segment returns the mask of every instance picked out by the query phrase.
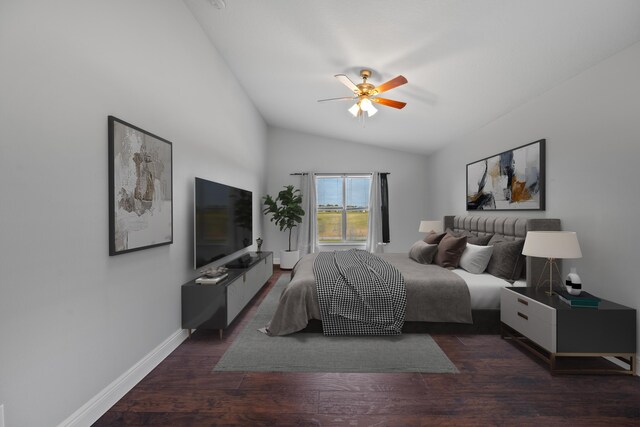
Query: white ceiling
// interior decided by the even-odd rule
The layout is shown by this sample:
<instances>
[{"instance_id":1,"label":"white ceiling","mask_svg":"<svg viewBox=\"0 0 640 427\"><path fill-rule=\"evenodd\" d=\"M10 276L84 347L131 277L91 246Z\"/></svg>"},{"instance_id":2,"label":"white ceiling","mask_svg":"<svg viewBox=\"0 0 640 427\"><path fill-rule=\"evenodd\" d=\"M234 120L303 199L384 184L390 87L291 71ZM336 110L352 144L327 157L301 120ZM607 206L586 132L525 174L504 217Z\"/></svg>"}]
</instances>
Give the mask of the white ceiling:
<instances>
[{"instance_id":1,"label":"white ceiling","mask_svg":"<svg viewBox=\"0 0 640 427\"><path fill-rule=\"evenodd\" d=\"M217 10L210 0L184 0L269 125L320 135L418 153L428 153L479 128L621 50L640 40L640 0L393 0L225 0L226 8ZM402 73L410 83L385 93L384 97L408 103L402 111L380 105L378 114L366 120L364 127L346 111L353 103L346 101L317 103L318 99L349 96L351 92L332 76L343 72L358 84L360 68L369 68L374 72L369 81L377 85Z\"/></svg>"}]
</instances>

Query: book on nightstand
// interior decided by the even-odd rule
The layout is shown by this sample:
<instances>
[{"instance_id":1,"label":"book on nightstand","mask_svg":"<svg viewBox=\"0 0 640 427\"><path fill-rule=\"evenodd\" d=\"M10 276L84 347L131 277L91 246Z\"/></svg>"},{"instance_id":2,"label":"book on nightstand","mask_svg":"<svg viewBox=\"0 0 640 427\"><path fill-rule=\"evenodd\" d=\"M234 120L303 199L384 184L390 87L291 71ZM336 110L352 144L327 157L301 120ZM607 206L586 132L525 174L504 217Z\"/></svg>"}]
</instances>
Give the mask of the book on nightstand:
<instances>
[{"instance_id":1,"label":"book on nightstand","mask_svg":"<svg viewBox=\"0 0 640 427\"><path fill-rule=\"evenodd\" d=\"M559 299L572 307L597 308L599 306L601 299L598 298L587 292L582 291L579 295L572 295L565 291L561 291L557 293Z\"/></svg>"}]
</instances>

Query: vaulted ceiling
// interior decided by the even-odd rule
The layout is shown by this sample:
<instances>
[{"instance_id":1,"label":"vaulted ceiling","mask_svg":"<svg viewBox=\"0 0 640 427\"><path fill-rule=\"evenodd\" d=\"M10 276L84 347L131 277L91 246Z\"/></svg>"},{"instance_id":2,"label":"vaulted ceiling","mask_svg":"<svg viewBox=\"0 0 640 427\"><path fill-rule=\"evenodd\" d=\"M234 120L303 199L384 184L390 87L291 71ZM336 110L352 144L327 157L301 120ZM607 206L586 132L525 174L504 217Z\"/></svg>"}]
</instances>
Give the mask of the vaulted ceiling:
<instances>
[{"instance_id":1,"label":"vaulted ceiling","mask_svg":"<svg viewBox=\"0 0 640 427\"><path fill-rule=\"evenodd\" d=\"M640 0L392 0L184 0L216 48L226 61L268 124L308 133L418 153L428 153L481 127L640 40ZM372 69L371 83L380 84L402 73L410 83L385 93L385 98L408 102L403 110L380 106L377 114L363 123L346 112L353 102L341 101L317 103L319 99L348 96L350 91L335 78L335 74L346 74L356 83L360 82L359 71L363 68Z\"/></svg>"}]
</instances>

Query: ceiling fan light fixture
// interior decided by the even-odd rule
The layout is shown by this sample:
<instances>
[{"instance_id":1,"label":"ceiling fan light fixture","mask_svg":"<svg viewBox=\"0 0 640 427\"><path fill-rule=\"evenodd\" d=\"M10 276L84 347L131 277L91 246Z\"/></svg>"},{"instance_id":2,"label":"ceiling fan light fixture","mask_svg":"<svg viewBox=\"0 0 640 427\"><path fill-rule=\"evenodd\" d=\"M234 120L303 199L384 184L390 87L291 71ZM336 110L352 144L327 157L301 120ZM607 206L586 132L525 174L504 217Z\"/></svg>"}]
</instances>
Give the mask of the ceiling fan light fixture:
<instances>
[{"instance_id":1,"label":"ceiling fan light fixture","mask_svg":"<svg viewBox=\"0 0 640 427\"><path fill-rule=\"evenodd\" d=\"M368 111L373 108L374 110L375 108L372 104L370 100L367 98L363 98L360 102L360 108L364 111Z\"/></svg>"},{"instance_id":2,"label":"ceiling fan light fixture","mask_svg":"<svg viewBox=\"0 0 640 427\"><path fill-rule=\"evenodd\" d=\"M358 116L360 112L360 107L358 103L357 103L347 110L355 117L359 117Z\"/></svg>"},{"instance_id":3,"label":"ceiling fan light fixture","mask_svg":"<svg viewBox=\"0 0 640 427\"><path fill-rule=\"evenodd\" d=\"M378 110L374 107L370 99L365 97L360 100L356 105L358 105L360 110L361 114L367 113L365 117L370 117L376 114Z\"/></svg>"},{"instance_id":4,"label":"ceiling fan light fixture","mask_svg":"<svg viewBox=\"0 0 640 427\"><path fill-rule=\"evenodd\" d=\"M376 114L378 110L372 105L365 111L367 111L368 117L370 117Z\"/></svg>"},{"instance_id":5,"label":"ceiling fan light fixture","mask_svg":"<svg viewBox=\"0 0 640 427\"><path fill-rule=\"evenodd\" d=\"M402 109L406 103L384 98L379 98L378 95L389 90L407 83L407 79L404 76L400 75L378 86L366 82L371 75L371 71L365 69L360 72L363 82L355 85L345 74L336 74L335 77L349 89L353 92L354 97L343 97L318 100L320 102L338 100L350 100L357 99L356 103L347 110L355 117L363 119L375 115L378 110L373 104L373 102L380 104L384 106L398 109Z\"/></svg>"}]
</instances>

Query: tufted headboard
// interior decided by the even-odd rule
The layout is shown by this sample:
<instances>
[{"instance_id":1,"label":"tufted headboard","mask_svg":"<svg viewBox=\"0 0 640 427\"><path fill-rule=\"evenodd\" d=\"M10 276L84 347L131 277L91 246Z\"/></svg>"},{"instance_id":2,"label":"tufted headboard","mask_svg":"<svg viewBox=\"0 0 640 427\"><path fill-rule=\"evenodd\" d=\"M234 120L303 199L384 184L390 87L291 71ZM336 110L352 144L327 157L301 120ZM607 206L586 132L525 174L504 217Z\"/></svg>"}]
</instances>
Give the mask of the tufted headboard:
<instances>
[{"instance_id":1,"label":"tufted headboard","mask_svg":"<svg viewBox=\"0 0 640 427\"><path fill-rule=\"evenodd\" d=\"M527 231L554 231L561 230L561 223L560 219L540 219L517 217L498 217L476 216L444 216L444 230L448 228L454 231L461 231L466 230L481 236L489 234L496 234L504 236L505 240L510 240L525 239ZM535 285L543 270L546 260L542 258L530 257L526 257L526 276L527 286ZM562 268L560 261L558 267Z\"/></svg>"}]
</instances>

